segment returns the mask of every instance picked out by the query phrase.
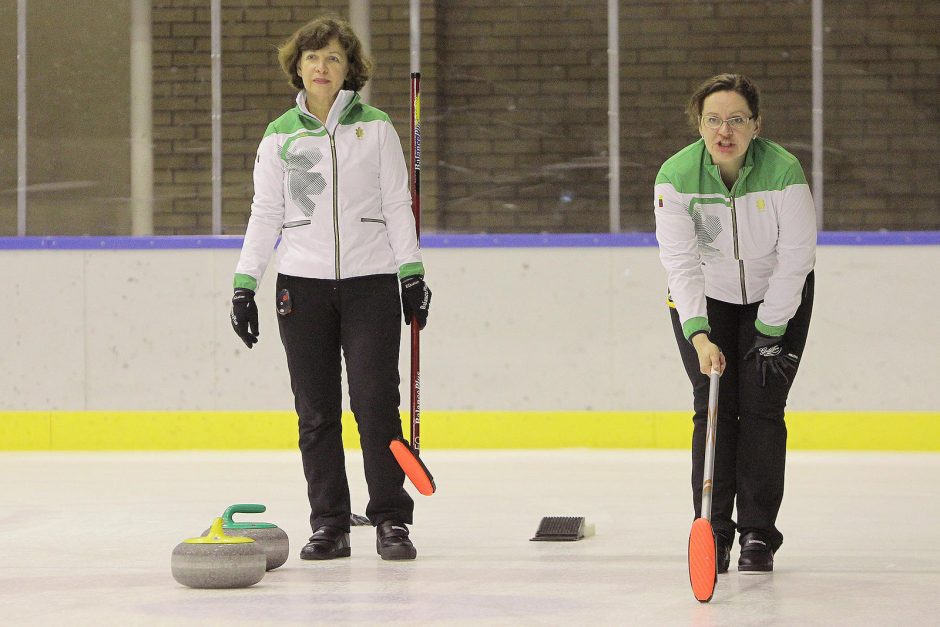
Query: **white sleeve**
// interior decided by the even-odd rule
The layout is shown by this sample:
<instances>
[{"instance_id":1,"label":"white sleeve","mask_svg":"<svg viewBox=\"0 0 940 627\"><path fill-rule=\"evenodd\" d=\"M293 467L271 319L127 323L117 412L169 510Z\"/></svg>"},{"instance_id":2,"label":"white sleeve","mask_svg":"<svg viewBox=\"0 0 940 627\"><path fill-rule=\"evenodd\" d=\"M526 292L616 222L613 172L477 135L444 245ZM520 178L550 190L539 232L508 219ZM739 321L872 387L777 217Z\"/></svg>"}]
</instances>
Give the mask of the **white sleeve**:
<instances>
[{"instance_id":1,"label":"white sleeve","mask_svg":"<svg viewBox=\"0 0 940 627\"><path fill-rule=\"evenodd\" d=\"M707 323L707 309L705 293L705 281L694 223L682 198L671 183L658 183L654 189L656 236L659 246L660 259L666 271L668 287L682 325L694 318L702 318L702 323Z\"/></svg>"},{"instance_id":2,"label":"white sleeve","mask_svg":"<svg viewBox=\"0 0 940 627\"><path fill-rule=\"evenodd\" d=\"M817 236L815 207L808 184L800 183L786 187L781 208L778 214L777 264L769 280L769 286L757 315L758 321L769 327L783 327L778 329L782 334L786 325L796 312L802 300L802 291L807 275L814 268Z\"/></svg>"},{"instance_id":3,"label":"white sleeve","mask_svg":"<svg viewBox=\"0 0 940 627\"><path fill-rule=\"evenodd\" d=\"M382 203L382 213L385 220L390 243L395 256L397 266L401 269L403 265L422 261L411 204L411 196L409 186L409 175L400 140L391 123L382 125L383 132L380 138L380 180Z\"/></svg>"},{"instance_id":4,"label":"white sleeve","mask_svg":"<svg viewBox=\"0 0 940 627\"><path fill-rule=\"evenodd\" d=\"M239 260L235 273L250 276L260 283L274 250L275 245L283 224L285 211L284 186L284 165L278 154L277 134L271 133L266 136L259 145L254 168L254 194L250 216Z\"/></svg>"}]
</instances>

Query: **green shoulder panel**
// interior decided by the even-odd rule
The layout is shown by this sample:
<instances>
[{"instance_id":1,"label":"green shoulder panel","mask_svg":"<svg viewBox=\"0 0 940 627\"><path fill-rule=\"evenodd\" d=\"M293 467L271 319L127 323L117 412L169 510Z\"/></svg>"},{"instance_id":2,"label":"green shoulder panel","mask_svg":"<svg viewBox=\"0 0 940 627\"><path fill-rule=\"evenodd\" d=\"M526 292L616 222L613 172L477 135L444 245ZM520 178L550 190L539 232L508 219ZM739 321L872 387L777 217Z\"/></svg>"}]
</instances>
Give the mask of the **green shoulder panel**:
<instances>
[{"instance_id":1,"label":"green shoulder panel","mask_svg":"<svg viewBox=\"0 0 940 627\"><path fill-rule=\"evenodd\" d=\"M391 122L389 116L384 112L379 109L358 101L346 112L340 122L341 124L346 125L375 121Z\"/></svg>"},{"instance_id":2,"label":"green shoulder panel","mask_svg":"<svg viewBox=\"0 0 940 627\"><path fill-rule=\"evenodd\" d=\"M716 178L708 174L705 160L706 150L704 140L700 139L681 150L663 163L655 180L655 184L671 184L680 194L719 194L724 196L727 192Z\"/></svg>"},{"instance_id":3,"label":"green shoulder panel","mask_svg":"<svg viewBox=\"0 0 940 627\"><path fill-rule=\"evenodd\" d=\"M751 143L745 164L749 169L745 183L737 191L737 195L755 191L771 191L782 190L791 185L807 184L804 172L797 158L781 146L773 141L758 137ZM728 194L716 176L709 176L707 168L715 168L708 157L704 141L700 139L672 156L662 165L656 178L656 184L669 183L681 194Z\"/></svg>"},{"instance_id":4,"label":"green shoulder panel","mask_svg":"<svg viewBox=\"0 0 940 627\"><path fill-rule=\"evenodd\" d=\"M300 114L299 109L295 106L270 123L264 134L264 138L274 133L283 134L291 134L303 130L317 130L322 128L322 124L318 121L314 119Z\"/></svg>"},{"instance_id":5,"label":"green shoulder panel","mask_svg":"<svg viewBox=\"0 0 940 627\"><path fill-rule=\"evenodd\" d=\"M778 191L792 185L807 184L806 178L798 159L781 146L773 141L758 137L752 142L753 160L754 167L747 177L746 186L748 190L773 191Z\"/></svg>"},{"instance_id":6,"label":"green shoulder panel","mask_svg":"<svg viewBox=\"0 0 940 627\"><path fill-rule=\"evenodd\" d=\"M277 121L273 121L268 124L264 132L263 138L269 137L268 136L277 132L277 128L275 122Z\"/></svg>"},{"instance_id":7,"label":"green shoulder panel","mask_svg":"<svg viewBox=\"0 0 940 627\"><path fill-rule=\"evenodd\" d=\"M696 142L687 146L666 160L661 167L657 175L655 182L656 184L665 183L671 183L675 185L675 181L680 174L701 166L702 151L704 150L704 141L700 139Z\"/></svg>"}]
</instances>

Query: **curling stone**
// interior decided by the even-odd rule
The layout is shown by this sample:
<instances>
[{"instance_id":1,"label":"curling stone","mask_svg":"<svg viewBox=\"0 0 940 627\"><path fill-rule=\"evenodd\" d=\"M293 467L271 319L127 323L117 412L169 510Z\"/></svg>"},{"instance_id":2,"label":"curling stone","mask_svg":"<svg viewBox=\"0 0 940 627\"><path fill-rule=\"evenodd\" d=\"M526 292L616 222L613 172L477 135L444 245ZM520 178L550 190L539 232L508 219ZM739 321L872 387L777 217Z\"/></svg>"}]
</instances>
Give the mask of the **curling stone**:
<instances>
[{"instance_id":1,"label":"curling stone","mask_svg":"<svg viewBox=\"0 0 940 627\"><path fill-rule=\"evenodd\" d=\"M250 538L228 536L223 532L223 518L216 518L208 532L202 537L184 540L174 549L171 559L171 569L174 579L181 584L195 588L238 588L252 586L261 580L265 573L266 558L263 548Z\"/></svg>"},{"instance_id":2,"label":"curling stone","mask_svg":"<svg viewBox=\"0 0 940 627\"><path fill-rule=\"evenodd\" d=\"M224 533L231 536L252 538L264 550L266 558L266 570L274 570L285 563L289 554L289 543L287 534L274 524L263 522L235 522L232 517L236 513L262 513L266 511L266 507L261 504L236 504L227 508L222 515Z\"/></svg>"}]
</instances>

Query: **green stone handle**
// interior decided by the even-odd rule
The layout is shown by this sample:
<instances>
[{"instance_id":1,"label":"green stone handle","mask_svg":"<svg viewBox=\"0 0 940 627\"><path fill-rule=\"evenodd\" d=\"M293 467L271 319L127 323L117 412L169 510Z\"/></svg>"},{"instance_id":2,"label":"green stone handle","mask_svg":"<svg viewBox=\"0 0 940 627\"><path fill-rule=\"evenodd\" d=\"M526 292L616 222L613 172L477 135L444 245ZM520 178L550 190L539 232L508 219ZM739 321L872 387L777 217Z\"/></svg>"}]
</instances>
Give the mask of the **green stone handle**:
<instances>
[{"instance_id":1,"label":"green stone handle","mask_svg":"<svg viewBox=\"0 0 940 627\"><path fill-rule=\"evenodd\" d=\"M276 528L275 524L260 522L234 522L232 517L236 513L262 513L266 511L266 507L261 504L235 504L228 507L224 512L222 517L224 524L224 528L231 529L247 529L270 528Z\"/></svg>"}]
</instances>

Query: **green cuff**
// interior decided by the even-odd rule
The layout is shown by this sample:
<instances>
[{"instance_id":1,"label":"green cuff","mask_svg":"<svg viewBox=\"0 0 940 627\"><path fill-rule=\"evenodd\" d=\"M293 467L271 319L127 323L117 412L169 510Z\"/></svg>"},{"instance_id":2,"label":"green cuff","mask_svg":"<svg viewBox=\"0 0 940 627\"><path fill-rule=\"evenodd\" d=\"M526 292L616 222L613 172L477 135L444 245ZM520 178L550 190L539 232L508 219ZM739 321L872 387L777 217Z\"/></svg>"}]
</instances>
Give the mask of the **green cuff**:
<instances>
[{"instance_id":1,"label":"green cuff","mask_svg":"<svg viewBox=\"0 0 940 627\"><path fill-rule=\"evenodd\" d=\"M398 274L400 280L411 276L419 276L423 277L425 273L423 263L421 262L414 262L410 263L404 264L400 267Z\"/></svg>"},{"instance_id":2,"label":"green cuff","mask_svg":"<svg viewBox=\"0 0 940 627\"><path fill-rule=\"evenodd\" d=\"M786 323L780 326L771 326L765 324L758 319L755 319L755 327L757 331L763 335L770 337L780 337L785 334L787 327Z\"/></svg>"},{"instance_id":3,"label":"green cuff","mask_svg":"<svg viewBox=\"0 0 940 627\"><path fill-rule=\"evenodd\" d=\"M711 333L711 328L706 317L694 317L687 320L682 326L683 333L686 340L691 341L690 339L692 335L700 331L707 333Z\"/></svg>"},{"instance_id":4,"label":"green cuff","mask_svg":"<svg viewBox=\"0 0 940 627\"><path fill-rule=\"evenodd\" d=\"M234 277L234 289L242 288L249 289L256 292L258 282L256 279L248 275L236 273Z\"/></svg>"}]
</instances>

